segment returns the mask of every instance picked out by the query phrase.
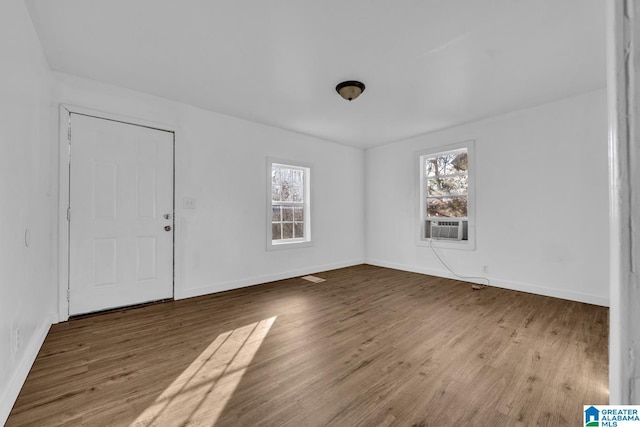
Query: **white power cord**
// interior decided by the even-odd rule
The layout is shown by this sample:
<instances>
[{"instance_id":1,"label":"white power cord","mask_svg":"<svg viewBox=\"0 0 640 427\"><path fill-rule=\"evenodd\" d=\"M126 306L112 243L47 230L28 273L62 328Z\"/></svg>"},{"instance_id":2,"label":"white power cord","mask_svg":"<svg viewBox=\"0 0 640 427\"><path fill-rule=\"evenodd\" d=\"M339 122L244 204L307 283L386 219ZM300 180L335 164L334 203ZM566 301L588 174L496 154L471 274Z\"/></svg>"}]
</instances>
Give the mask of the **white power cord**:
<instances>
[{"instance_id":1,"label":"white power cord","mask_svg":"<svg viewBox=\"0 0 640 427\"><path fill-rule=\"evenodd\" d=\"M433 245L433 237L430 240L430 246L432 250L441 263L445 266L450 273L456 277L462 279L471 279L482 280L488 282L485 284L480 284L474 283L471 287L475 290L479 290L485 287L490 285L490 281L487 277L479 276L466 276L460 275L454 272L444 260Z\"/></svg>"}]
</instances>

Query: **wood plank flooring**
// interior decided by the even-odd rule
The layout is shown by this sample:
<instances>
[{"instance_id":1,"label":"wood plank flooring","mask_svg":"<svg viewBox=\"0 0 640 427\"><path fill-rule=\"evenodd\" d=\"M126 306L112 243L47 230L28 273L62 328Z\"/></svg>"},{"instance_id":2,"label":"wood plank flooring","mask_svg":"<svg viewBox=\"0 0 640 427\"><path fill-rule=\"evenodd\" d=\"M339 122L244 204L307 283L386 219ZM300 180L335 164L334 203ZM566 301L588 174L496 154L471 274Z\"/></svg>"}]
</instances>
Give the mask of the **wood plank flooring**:
<instances>
[{"instance_id":1,"label":"wood plank flooring","mask_svg":"<svg viewBox=\"0 0 640 427\"><path fill-rule=\"evenodd\" d=\"M7 426L187 426L389 426L478 426L581 425L582 405L608 403L608 312L606 308L495 288L473 291L469 283L364 265L315 274L326 281L317 284L298 278L201 297L98 315L52 326L8 420Z\"/></svg>"}]
</instances>

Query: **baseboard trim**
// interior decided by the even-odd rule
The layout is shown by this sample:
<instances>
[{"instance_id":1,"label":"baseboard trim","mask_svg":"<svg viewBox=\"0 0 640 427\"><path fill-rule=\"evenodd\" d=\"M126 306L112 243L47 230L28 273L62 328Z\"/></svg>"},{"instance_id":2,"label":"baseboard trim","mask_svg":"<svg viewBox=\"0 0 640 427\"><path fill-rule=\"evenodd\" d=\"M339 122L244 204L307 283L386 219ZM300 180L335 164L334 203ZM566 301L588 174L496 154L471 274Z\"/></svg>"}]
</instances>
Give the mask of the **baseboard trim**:
<instances>
[{"instance_id":1,"label":"baseboard trim","mask_svg":"<svg viewBox=\"0 0 640 427\"><path fill-rule=\"evenodd\" d=\"M52 324L57 323L57 314L53 313L45 317L31 338L16 369L10 379L6 387L0 400L0 425L4 425L8 419L9 415L34 362L44 342Z\"/></svg>"},{"instance_id":2,"label":"baseboard trim","mask_svg":"<svg viewBox=\"0 0 640 427\"><path fill-rule=\"evenodd\" d=\"M175 300L194 297L241 288L281 280L307 275L324 271L348 267L365 263L365 259L358 259L347 262L320 265L268 275L251 277L246 279L213 284L202 287L176 290Z\"/></svg>"},{"instance_id":3,"label":"baseboard trim","mask_svg":"<svg viewBox=\"0 0 640 427\"><path fill-rule=\"evenodd\" d=\"M601 296L573 291L553 288L491 277L488 277L492 286L507 289L552 297L607 307L609 307L609 298ZM404 264L389 262L378 260L367 260L366 263L371 265L424 274L440 277L462 280L445 270L439 270ZM473 283L483 283L482 281L464 280Z\"/></svg>"}]
</instances>

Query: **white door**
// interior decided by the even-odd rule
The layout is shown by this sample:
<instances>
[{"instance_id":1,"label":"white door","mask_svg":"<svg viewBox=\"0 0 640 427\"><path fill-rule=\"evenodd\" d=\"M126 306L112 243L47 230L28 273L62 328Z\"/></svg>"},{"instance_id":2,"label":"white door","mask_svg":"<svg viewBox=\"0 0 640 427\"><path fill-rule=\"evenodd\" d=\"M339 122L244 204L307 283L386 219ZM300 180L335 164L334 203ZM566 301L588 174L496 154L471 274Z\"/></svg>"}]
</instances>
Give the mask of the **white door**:
<instances>
[{"instance_id":1,"label":"white door","mask_svg":"<svg viewBox=\"0 0 640 427\"><path fill-rule=\"evenodd\" d=\"M69 315L80 314L173 297L173 133L79 114L71 113L69 260Z\"/></svg>"}]
</instances>

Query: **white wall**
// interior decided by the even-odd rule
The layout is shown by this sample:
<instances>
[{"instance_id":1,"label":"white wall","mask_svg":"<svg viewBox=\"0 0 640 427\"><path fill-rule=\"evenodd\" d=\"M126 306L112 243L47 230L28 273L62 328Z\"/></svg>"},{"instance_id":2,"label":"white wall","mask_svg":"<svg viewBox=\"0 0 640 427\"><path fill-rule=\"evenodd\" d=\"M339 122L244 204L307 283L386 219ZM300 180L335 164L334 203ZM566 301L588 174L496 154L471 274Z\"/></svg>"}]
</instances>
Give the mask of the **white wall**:
<instances>
[{"instance_id":1,"label":"white wall","mask_svg":"<svg viewBox=\"0 0 640 427\"><path fill-rule=\"evenodd\" d=\"M311 137L219 114L137 92L63 74L54 73L53 96L55 104L62 103L166 124L176 129L176 298L182 298L280 279L364 262L364 151ZM313 246L304 248L266 251L266 168L268 156L312 164L312 210ZM186 210L182 208L182 197L196 198L196 210Z\"/></svg>"},{"instance_id":2,"label":"white wall","mask_svg":"<svg viewBox=\"0 0 640 427\"><path fill-rule=\"evenodd\" d=\"M3 0L0 4L0 115L1 126L0 141L2 152L0 156L0 169L2 176L0 183L0 293L0 426L4 422L48 330L55 310L55 285L51 280L51 174L51 153L49 127L50 73L23 1L19 0ZM25 246L25 232L28 228L30 236L29 246Z\"/></svg>"},{"instance_id":3,"label":"white wall","mask_svg":"<svg viewBox=\"0 0 640 427\"><path fill-rule=\"evenodd\" d=\"M414 153L419 150L470 140L476 140L476 251L442 249L441 252L457 274L482 275L482 266L487 265L492 285L608 306L608 198L606 93L603 89L538 107L452 128L372 149L366 151L366 183L367 261L372 264L451 277L428 247L415 246L417 182Z\"/></svg>"}]
</instances>

